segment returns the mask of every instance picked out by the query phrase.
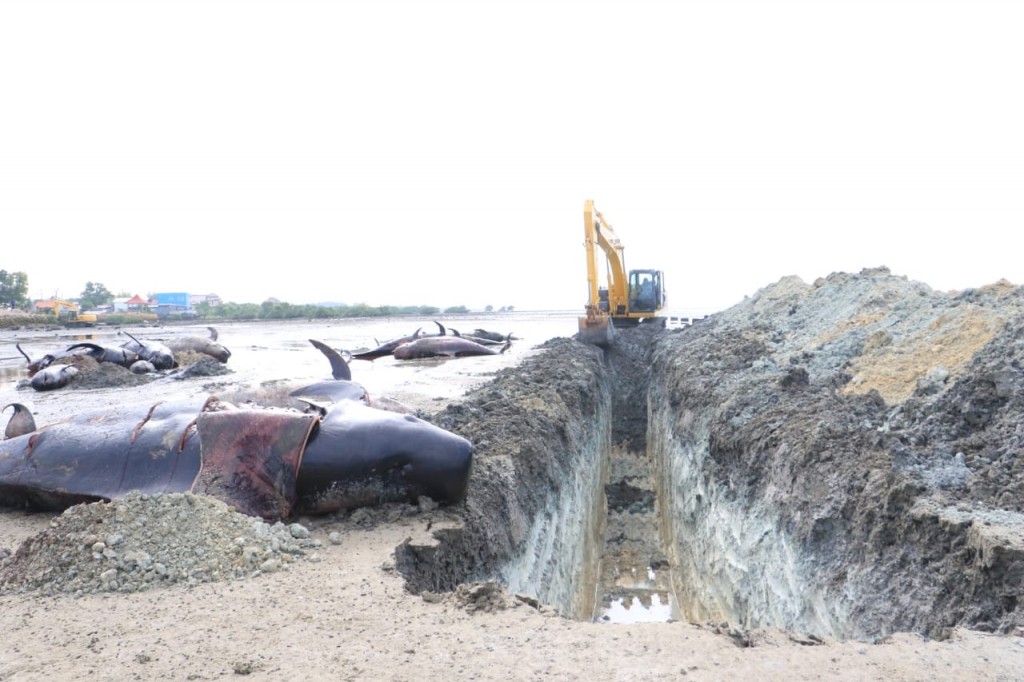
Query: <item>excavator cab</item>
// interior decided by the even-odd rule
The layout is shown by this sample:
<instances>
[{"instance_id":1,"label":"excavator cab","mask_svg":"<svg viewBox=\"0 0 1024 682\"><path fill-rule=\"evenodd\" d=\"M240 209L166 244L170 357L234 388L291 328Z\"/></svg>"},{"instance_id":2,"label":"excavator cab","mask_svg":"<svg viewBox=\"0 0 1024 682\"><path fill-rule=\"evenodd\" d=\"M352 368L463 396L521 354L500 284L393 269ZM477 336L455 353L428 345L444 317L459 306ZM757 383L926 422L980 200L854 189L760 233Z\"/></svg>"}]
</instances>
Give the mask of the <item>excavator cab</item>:
<instances>
[{"instance_id":1,"label":"excavator cab","mask_svg":"<svg viewBox=\"0 0 1024 682\"><path fill-rule=\"evenodd\" d=\"M629 295L629 313L658 313L665 305L665 293L663 283L663 275L660 270L630 270L628 287Z\"/></svg>"}]
</instances>

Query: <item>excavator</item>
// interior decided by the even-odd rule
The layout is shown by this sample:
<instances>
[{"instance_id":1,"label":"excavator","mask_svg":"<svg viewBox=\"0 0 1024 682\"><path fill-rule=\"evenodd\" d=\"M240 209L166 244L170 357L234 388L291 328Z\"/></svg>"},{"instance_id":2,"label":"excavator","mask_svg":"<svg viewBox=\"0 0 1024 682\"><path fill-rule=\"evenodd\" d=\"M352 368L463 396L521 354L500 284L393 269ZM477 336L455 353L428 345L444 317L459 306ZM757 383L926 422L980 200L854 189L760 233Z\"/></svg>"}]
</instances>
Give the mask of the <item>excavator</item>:
<instances>
[{"instance_id":1,"label":"excavator","mask_svg":"<svg viewBox=\"0 0 1024 682\"><path fill-rule=\"evenodd\" d=\"M53 311L58 320L68 327L79 327L94 326L97 322L97 315L90 313L81 313L78 304L71 301L53 298Z\"/></svg>"},{"instance_id":2,"label":"excavator","mask_svg":"<svg viewBox=\"0 0 1024 682\"><path fill-rule=\"evenodd\" d=\"M624 246L602 214L595 209L593 200L587 199L584 205L584 224L588 287L588 299L585 307L586 315L579 317L579 337L581 341L605 347L610 346L614 338L614 329L636 326L642 322L665 321L660 316L666 305L665 281L663 271L651 269L630 270L627 277L624 260ZM607 285L601 287L598 280L598 247L606 256Z\"/></svg>"}]
</instances>

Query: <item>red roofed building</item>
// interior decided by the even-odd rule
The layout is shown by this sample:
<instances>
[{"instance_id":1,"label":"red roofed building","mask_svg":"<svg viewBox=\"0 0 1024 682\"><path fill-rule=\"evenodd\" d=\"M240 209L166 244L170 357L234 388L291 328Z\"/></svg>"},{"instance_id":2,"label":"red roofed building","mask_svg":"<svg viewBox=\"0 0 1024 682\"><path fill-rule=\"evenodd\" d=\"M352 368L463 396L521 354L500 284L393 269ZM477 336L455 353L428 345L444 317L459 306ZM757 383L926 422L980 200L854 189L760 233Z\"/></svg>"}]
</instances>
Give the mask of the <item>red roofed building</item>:
<instances>
[{"instance_id":1,"label":"red roofed building","mask_svg":"<svg viewBox=\"0 0 1024 682\"><path fill-rule=\"evenodd\" d=\"M136 294L130 298L115 298L113 304L113 312L144 312L148 310L150 304L147 300Z\"/></svg>"}]
</instances>

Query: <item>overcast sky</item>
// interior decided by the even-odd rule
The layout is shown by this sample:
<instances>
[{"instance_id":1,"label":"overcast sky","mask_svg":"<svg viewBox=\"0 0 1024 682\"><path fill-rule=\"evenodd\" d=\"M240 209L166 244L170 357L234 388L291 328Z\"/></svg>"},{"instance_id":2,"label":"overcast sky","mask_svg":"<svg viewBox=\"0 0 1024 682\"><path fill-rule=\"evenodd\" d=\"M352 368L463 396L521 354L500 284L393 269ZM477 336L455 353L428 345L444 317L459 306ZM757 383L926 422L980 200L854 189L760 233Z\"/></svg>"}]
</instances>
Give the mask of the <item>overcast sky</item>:
<instances>
[{"instance_id":1,"label":"overcast sky","mask_svg":"<svg viewBox=\"0 0 1024 682\"><path fill-rule=\"evenodd\" d=\"M1024 2L865 0L855 1L495 2L197 1L56 2L3 0L0 11L0 269L28 273L31 297L76 297L90 280L118 293L211 292L233 302L289 301L582 310L587 295L582 222L584 200L591 198L625 243L626 266L664 269L672 308L710 312L730 305L789 274L806 279L881 265L941 291L980 286L1003 278L1024 285Z\"/></svg>"}]
</instances>

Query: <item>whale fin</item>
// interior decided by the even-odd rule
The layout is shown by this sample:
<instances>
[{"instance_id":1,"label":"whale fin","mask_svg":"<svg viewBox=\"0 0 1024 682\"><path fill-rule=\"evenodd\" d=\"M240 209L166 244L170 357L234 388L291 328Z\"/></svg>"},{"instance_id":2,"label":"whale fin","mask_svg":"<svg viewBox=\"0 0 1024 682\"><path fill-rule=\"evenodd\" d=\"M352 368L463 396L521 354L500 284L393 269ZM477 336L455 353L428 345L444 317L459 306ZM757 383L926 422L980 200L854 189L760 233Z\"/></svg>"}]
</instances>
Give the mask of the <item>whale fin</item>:
<instances>
[{"instance_id":1,"label":"whale fin","mask_svg":"<svg viewBox=\"0 0 1024 682\"><path fill-rule=\"evenodd\" d=\"M332 375L335 379L351 381L351 372L347 363L341 354L337 351L323 343L317 340L309 339L310 343L327 357L331 365Z\"/></svg>"},{"instance_id":2,"label":"whale fin","mask_svg":"<svg viewBox=\"0 0 1024 682\"><path fill-rule=\"evenodd\" d=\"M34 419L30 411L23 405L19 403L12 403L7 405L0 411L4 411L9 407L13 407L14 411L5 429L4 436L7 439L13 438L36 431L37 429Z\"/></svg>"}]
</instances>

